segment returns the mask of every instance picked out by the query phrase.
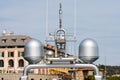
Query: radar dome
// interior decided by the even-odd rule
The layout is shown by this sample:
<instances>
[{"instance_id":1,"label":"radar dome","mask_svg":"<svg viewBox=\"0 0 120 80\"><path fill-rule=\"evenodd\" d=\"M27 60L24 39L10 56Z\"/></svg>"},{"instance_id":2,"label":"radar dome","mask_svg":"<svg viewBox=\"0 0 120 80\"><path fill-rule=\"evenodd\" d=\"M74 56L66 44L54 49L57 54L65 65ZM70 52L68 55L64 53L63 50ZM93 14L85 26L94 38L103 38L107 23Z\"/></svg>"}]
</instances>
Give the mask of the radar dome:
<instances>
[{"instance_id":1,"label":"radar dome","mask_svg":"<svg viewBox=\"0 0 120 80\"><path fill-rule=\"evenodd\" d=\"M35 39L32 39L28 41L25 45L24 51L25 53L24 52L24 57L30 64L34 64L40 62L42 59L44 55L43 54L44 48L43 50L43 45L40 41Z\"/></svg>"},{"instance_id":2,"label":"radar dome","mask_svg":"<svg viewBox=\"0 0 120 80\"><path fill-rule=\"evenodd\" d=\"M47 53L48 56L52 56L54 54L52 50L48 50Z\"/></svg>"},{"instance_id":3,"label":"radar dome","mask_svg":"<svg viewBox=\"0 0 120 80\"><path fill-rule=\"evenodd\" d=\"M98 51L98 46L96 42L94 40L90 39L86 39L84 40L83 40L79 46L79 58L86 63L91 63L95 61L99 58Z\"/></svg>"}]
</instances>

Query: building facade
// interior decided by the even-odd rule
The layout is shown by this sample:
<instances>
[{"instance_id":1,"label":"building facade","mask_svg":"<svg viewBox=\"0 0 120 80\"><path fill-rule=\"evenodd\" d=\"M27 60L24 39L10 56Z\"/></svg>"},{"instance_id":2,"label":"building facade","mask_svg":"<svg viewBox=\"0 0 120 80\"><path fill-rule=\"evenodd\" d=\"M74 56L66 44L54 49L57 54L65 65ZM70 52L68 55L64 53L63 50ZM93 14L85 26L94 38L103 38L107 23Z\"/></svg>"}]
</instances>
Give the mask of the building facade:
<instances>
[{"instance_id":1,"label":"building facade","mask_svg":"<svg viewBox=\"0 0 120 80\"><path fill-rule=\"evenodd\" d=\"M24 66L28 64L28 62L23 59L24 50L24 46L26 42L30 39L31 39L31 37L24 35L16 35L13 33L7 33L6 31L2 31L4 32L0 35L0 73L22 73L24 68Z\"/></svg>"}]
</instances>

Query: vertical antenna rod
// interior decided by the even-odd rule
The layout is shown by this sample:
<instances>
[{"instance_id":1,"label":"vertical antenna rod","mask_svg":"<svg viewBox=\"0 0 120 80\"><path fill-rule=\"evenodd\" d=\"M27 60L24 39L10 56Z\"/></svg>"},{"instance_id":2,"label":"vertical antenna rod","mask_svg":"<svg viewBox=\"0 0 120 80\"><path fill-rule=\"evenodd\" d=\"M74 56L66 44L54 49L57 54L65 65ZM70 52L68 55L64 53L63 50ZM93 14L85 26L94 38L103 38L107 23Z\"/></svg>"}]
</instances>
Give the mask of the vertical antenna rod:
<instances>
[{"instance_id":1,"label":"vertical antenna rod","mask_svg":"<svg viewBox=\"0 0 120 80\"><path fill-rule=\"evenodd\" d=\"M76 39L76 22L77 24L76 17L77 15L76 10L77 12L76 7L76 0L74 0L74 39ZM74 43L74 48L75 54L76 56L76 40Z\"/></svg>"},{"instance_id":2,"label":"vertical antenna rod","mask_svg":"<svg viewBox=\"0 0 120 80\"><path fill-rule=\"evenodd\" d=\"M74 37L76 37L76 17L77 15L76 10L77 12L76 7L76 0L74 0Z\"/></svg>"},{"instance_id":3,"label":"vertical antenna rod","mask_svg":"<svg viewBox=\"0 0 120 80\"><path fill-rule=\"evenodd\" d=\"M48 30L48 0L46 0L46 38L47 40Z\"/></svg>"},{"instance_id":4,"label":"vertical antenna rod","mask_svg":"<svg viewBox=\"0 0 120 80\"><path fill-rule=\"evenodd\" d=\"M62 26L62 4L60 3L59 15L59 27L61 30Z\"/></svg>"}]
</instances>

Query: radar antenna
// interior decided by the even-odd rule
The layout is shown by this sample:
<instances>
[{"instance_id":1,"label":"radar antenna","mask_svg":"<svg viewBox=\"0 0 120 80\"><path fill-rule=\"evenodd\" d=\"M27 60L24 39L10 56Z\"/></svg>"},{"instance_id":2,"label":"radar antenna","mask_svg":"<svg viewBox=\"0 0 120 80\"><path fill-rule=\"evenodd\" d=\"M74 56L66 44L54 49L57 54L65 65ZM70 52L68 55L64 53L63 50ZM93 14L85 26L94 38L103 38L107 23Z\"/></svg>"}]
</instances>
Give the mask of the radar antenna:
<instances>
[{"instance_id":1,"label":"radar antenna","mask_svg":"<svg viewBox=\"0 0 120 80\"><path fill-rule=\"evenodd\" d=\"M62 26L62 4L60 3L59 15L59 27L61 30Z\"/></svg>"}]
</instances>

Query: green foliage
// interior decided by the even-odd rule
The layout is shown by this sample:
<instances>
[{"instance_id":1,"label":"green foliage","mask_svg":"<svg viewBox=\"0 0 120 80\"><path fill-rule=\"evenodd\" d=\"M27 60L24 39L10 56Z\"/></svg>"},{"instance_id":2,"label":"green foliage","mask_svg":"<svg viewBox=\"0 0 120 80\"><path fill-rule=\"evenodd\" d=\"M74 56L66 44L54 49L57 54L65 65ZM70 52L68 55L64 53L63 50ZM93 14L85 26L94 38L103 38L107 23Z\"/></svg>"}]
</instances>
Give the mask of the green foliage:
<instances>
[{"instance_id":1,"label":"green foliage","mask_svg":"<svg viewBox=\"0 0 120 80\"><path fill-rule=\"evenodd\" d=\"M107 77L106 80L120 80L120 77ZM95 80L94 76L88 76L88 78L84 80Z\"/></svg>"},{"instance_id":2,"label":"green foliage","mask_svg":"<svg viewBox=\"0 0 120 80\"><path fill-rule=\"evenodd\" d=\"M101 69L105 70L105 68L106 66L106 74L107 76L111 76L115 74L120 74L120 66L116 66L106 65L108 66L102 65L99 64L98 66L100 70Z\"/></svg>"},{"instance_id":3,"label":"green foliage","mask_svg":"<svg viewBox=\"0 0 120 80\"><path fill-rule=\"evenodd\" d=\"M112 76L110 77L107 77L106 80L120 80L120 77L115 76L117 77L112 77L113 76L111 75L120 74L120 66L116 66L106 65L108 66L102 65L100 65L99 63L98 68L101 69L105 70L105 67L106 67L106 76ZM88 78L84 80L95 80L94 76L88 76ZM105 71L104 70L104 72L105 72Z\"/></svg>"},{"instance_id":4,"label":"green foliage","mask_svg":"<svg viewBox=\"0 0 120 80\"><path fill-rule=\"evenodd\" d=\"M120 80L120 77L107 77L106 80Z\"/></svg>"},{"instance_id":5,"label":"green foliage","mask_svg":"<svg viewBox=\"0 0 120 80\"><path fill-rule=\"evenodd\" d=\"M120 77L107 77L106 80L120 80ZM94 76L88 76L88 78L84 80L95 80Z\"/></svg>"},{"instance_id":6,"label":"green foliage","mask_svg":"<svg viewBox=\"0 0 120 80\"><path fill-rule=\"evenodd\" d=\"M88 78L84 80L95 80L94 76L88 76Z\"/></svg>"}]
</instances>

